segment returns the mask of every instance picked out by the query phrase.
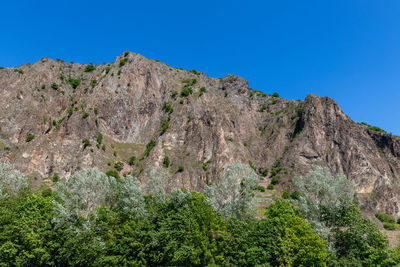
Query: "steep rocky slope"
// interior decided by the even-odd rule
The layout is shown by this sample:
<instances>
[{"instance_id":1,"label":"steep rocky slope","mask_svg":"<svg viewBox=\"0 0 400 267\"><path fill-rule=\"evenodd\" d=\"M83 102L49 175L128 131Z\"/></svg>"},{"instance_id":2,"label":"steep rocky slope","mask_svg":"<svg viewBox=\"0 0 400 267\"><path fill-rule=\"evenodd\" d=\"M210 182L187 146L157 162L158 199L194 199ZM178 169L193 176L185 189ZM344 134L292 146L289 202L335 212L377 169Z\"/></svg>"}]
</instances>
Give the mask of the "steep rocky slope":
<instances>
[{"instance_id":1,"label":"steep rocky slope","mask_svg":"<svg viewBox=\"0 0 400 267\"><path fill-rule=\"evenodd\" d=\"M261 173L267 168L281 176L280 188L290 185L290 177L298 173L303 173L315 164L328 166L333 173L344 173L352 182L361 203L369 210L381 210L399 217L399 211L400 137L372 130L367 126L354 123L331 98L308 95L304 101L286 100L249 89L247 80L231 75L218 79L210 78L203 73L181 70L136 54L127 52L118 57L115 62L95 66L66 62L44 58L33 64L23 65L16 69L8 68L0 70L0 141L1 157L9 160L19 169L38 181L55 174L68 179L73 172L88 166L96 166L105 171L113 169L116 162L124 162L120 175L130 172L145 183L148 166L163 166L164 157L169 157L170 164L166 169L171 175L169 183L174 187L200 190L207 183L213 183L226 162L236 161L249 164ZM136 159L128 164L133 155Z\"/></svg>"}]
</instances>

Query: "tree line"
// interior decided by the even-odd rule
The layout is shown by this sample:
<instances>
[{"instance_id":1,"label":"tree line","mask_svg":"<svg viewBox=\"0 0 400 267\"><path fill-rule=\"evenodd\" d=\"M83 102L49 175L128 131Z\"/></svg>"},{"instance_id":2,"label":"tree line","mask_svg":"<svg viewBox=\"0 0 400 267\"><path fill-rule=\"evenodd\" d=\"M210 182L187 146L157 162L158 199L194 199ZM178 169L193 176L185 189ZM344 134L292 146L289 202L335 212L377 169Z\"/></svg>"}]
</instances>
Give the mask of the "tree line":
<instances>
[{"instance_id":1,"label":"tree line","mask_svg":"<svg viewBox=\"0 0 400 267\"><path fill-rule=\"evenodd\" d=\"M237 163L227 164L216 185L207 186L202 193L169 189L163 168L149 168L147 185L143 187L137 179L129 175L120 179L107 175L96 169L86 169L72 175L68 181L56 183L54 190L44 186L38 190L32 190L28 185L28 178L12 168L10 164L1 161L0 166L0 266L227 266L393 266L400 263L400 249L388 249L388 241L373 222L363 217L353 198L352 186L344 176L332 176L326 168L315 167L306 175L293 178L293 186L299 191L299 199L289 202L278 198L266 209L265 216L257 219L255 205L255 191L258 177L251 168Z\"/></svg>"}]
</instances>

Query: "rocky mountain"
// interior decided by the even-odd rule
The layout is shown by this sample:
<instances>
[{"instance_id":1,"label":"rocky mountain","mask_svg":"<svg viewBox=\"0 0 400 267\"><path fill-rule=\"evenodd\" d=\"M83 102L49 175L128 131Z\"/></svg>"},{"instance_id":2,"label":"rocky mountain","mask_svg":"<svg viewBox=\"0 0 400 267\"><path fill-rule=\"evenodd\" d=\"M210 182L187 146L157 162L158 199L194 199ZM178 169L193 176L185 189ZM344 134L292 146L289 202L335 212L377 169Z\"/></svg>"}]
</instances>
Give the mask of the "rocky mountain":
<instances>
[{"instance_id":1,"label":"rocky mountain","mask_svg":"<svg viewBox=\"0 0 400 267\"><path fill-rule=\"evenodd\" d=\"M332 99L309 94L304 101L287 100L250 89L247 81L240 77L232 75L216 79L194 70L188 71L172 67L158 61L148 59L138 54L127 52L117 57L115 62L99 65L70 63L44 58L33 64L26 64L16 68L0 68L0 157L8 160L18 169L30 175L35 183L39 184L44 178L58 175L66 179L73 173L83 168L95 166L105 171L118 169L120 175L131 173L145 183L149 166L162 166L169 174L170 187L201 190L205 184L215 182L225 163L234 161L248 164L268 180L279 176L278 190L291 186L289 178L305 172L313 165L325 165L334 173L343 173L352 181L360 203L369 211L380 210L399 217L400 138L382 131L378 128L357 123L351 120Z\"/></svg>"}]
</instances>

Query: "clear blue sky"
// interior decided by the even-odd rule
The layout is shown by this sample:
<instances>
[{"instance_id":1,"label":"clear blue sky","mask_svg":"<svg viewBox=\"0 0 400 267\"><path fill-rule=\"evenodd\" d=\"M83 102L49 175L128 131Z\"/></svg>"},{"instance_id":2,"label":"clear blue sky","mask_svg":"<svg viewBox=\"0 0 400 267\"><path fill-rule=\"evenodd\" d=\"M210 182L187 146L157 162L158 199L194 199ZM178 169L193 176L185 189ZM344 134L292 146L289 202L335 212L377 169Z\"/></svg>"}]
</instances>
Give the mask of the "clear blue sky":
<instances>
[{"instance_id":1,"label":"clear blue sky","mask_svg":"<svg viewBox=\"0 0 400 267\"><path fill-rule=\"evenodd\" d=\"M310 93L333 97L353 120L366 122L380 127L400 136L400 114L399 110L400 94L400 2L396 0L379 1L375 0L287 1L143 1L83 1L32 1L20 0L16 1L1 1L0 66L12 67L28 62L34 62L45 56L83 63L98 63L114 61L116 56L127 50L139 53L147 57L160 60L172 66L201 70L213 77L221 77L231 73L248 79L252 88L269 93L277 90L283 98L302 99Z\"/></svg>"}]
</instances>

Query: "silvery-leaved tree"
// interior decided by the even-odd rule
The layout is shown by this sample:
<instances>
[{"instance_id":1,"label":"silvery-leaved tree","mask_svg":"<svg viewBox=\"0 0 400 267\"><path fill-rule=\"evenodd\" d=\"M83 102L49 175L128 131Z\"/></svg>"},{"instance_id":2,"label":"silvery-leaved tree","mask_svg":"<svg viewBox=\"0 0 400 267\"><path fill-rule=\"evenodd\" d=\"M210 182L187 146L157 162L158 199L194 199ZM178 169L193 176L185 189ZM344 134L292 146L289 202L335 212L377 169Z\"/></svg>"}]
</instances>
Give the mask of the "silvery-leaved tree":
<instances>
[{"instance_id":1,"label":"silvery-leaved tree","mask_svg":"<svg viewBox=\"0 0 400 267\"><path fill-rule=\"evenodd\" d=\"M170 189L169 187L171 175L170 174L165 168L152 166L148 169L147 174L148 179L146 185L145 190L146 194L153 196L156 200L163 202L165 201L166 197L166 195Z\"/></svg>"},{"instance_id":2,"label":"silvery-leaved tree","mask_svg":"<svg viewBox=\"0 0 400 267\"><path fill-rule=\"evenodd\" d=\"M137 179L129 175L128 175L119 183L117 185L116 193L117 191L115 207L126 215L129 216L136 216L141 217L145 215L145 203L141 186Z\"/></svg>"},{"instance_id":3,"label":"silvery-leaved tree","mask_svg":"<svg viewBox=\"0 0 400 267\"><path fill-rule=\"evenodd\" d=\"M329 228L330 224L335 224L335 220L340 216L341 212L345 210L351 206L353 202L353 184L342 174L332 175L327 167L315 166L304 176L296 176L293 180L293 184L295 188L300 194L296 204L304 215L309 221L320 236L327 239L329 235Z\"/></svg>"},{"instance_id":4,"label":"silvery-leaved tree","mask_svg":"<svg viewBox=\"0 0 400 267\"><path fill-rule=\"evenodd\" d=\"M226 218L232 217L245 218L254 214L256 209L254 189L257 184L258 176L251 167L238 163L228 163L225 167L223 172L219 178L217 184L205 187L204 193L208 198L209 204L215 209L217 213Z\"/></svg>"},{"instance_id":5,"label":"silvery-leaved tree","mask_svg":"<svg viewBox=\"0 0 400 267\"><path fill-rule=\"evenodd\" d=\"M115 194L114 193L117 183L116 179L103 173L96 168L81 170L70 177L71 178L64 183L57 183L55 190L55 203L54 210L55 214L54 223L58 226L65 224L74 224L78 219L83 219L84 224L90 224L90 216L97 206L109 206L113 203Z\"/></svg>"},{"instance_id":6,"label":"silvery-leaved tree","mask_svg":"<svg viewBox=\"0 0 400 267\"><path fill-rule=\"evenodd\" d=\"M20 190L24 188L28 187L28 179L25 175L14 169L10 163L4 161L0 161L0 200L10 195L10 194L14 194L18 192Z\"/></svg>"}]
</instances>

